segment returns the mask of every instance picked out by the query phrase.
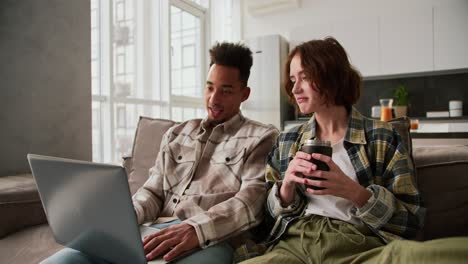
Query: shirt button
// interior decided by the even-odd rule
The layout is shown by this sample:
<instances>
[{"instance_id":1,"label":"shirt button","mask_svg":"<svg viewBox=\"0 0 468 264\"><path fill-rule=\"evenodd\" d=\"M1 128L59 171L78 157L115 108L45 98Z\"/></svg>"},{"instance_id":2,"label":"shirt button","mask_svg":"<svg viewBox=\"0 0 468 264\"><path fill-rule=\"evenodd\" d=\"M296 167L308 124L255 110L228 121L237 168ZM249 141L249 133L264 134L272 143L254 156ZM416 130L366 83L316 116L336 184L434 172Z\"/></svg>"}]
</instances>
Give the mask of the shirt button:
<instances>
[{"instance_id":1,"label":"shirt button","mask_svg":"<svg viewBox=\"0 0 468 264\"><path fill-rule=\"evenodd\" d=\"M173 200L173 203L177 203L177 199L175 197Z\"/></svg>"},{"instance_id":2,"label":"shirt button","mask_svg":"<svg viewBox=\"0 0 468 264\"><path fill-rule=\"evenodd\" d=\"M183 159L181 158L183 157L179 155L177 158L179 160Z\"/></svg>"},{"instance_id":3,"label":"shirt button","mask_svg":"<svg viewBox=\"0 0 468 264\"><path fill-rule=\"evenodd\" d=\"M230 162L228 161L232 160L228 157L225 158L226 162Z\"/></svg>"}]
</instances>

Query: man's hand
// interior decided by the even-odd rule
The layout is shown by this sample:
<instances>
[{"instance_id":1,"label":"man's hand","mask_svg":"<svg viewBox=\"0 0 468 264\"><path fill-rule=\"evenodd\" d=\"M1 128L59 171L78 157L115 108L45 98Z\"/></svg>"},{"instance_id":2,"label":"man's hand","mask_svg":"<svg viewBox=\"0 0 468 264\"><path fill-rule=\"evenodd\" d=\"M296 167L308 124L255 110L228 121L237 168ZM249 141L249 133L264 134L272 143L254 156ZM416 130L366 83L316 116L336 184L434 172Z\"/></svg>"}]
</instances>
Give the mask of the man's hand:
<instances>
[{"instance_id":1,"label":"man's hand","mask_svg":"<svg viewBox=\"0 0 468 264\"><path fill-rule=\"evenodd\" d=\"M169 252L162 257L166 261L170 261L182 254L198 247L199 247L198 237L197 236L194 227L185 223L181 223L166 228L160 231L147 236L143 239L144 251L148 261L152 260L166 252Z\"/></svg>"}]
</instances>

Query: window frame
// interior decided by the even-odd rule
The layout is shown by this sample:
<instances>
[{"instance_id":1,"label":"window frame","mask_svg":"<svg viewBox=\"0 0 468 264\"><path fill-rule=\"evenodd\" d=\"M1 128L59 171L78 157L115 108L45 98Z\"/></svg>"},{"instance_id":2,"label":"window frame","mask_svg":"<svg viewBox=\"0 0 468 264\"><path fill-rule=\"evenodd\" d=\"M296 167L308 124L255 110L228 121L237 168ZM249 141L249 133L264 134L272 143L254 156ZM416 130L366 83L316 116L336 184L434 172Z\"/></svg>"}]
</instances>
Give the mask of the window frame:
<instances>
[{"instance_id":1,"label":"window frame","mask_svg":"<svg viewBox=\"0 0 468 264\"><path fill-rule=\"evenodd\" d=\"M206 43L209 43L209 26L209 16L206 8L194 2L185 0L170 0L167 7L168 21L167 34L168 46L171 47L171 39L170 35L171 29L170 7L172 6L176 7L197 17L200 19L200 35L199 39L201 48L200 55L200 82L199 84L202 89L205 85L207 69L207 65L208 47ZM172 86L170 79L171 74L169 71L169 87L170 103L169 110L173 107L192 108L205 108L203 97L203 92L200 98L196 97L177 95L171 94ZM169 57L169 69L171 69L171 62ZM172 109L170 114L172 120Z\"/></svg>"},{"instance_id":2,"label":"window frame","mask_svg":"<svg viewBox=\"0 0 468 264\"><path fill-rule=\"evenodd\" d=\"M94 23L97 27L97 37L96 64L97 68L93 68L98 74L95 81L99 87L92 87L92 101L93 113L98 113L93 130L93 145L99 143L96 152L93 151L93 160L100 162L118 162L121 158L117 152L117 135L126 135L119 132L138 124L129 124L127 117L145 110L141 110L142 106L158 107L150 110L160 114L154 117L173 119L172 109L177 107L194 112L198 117L201 111L205 109L202 91L201 97L180 96L171 94L171 59L169 51L171 46L170 7L174 6L197 17L200 22L200 70L199 85L203 90L208 67L207 63L208 47L206 43L210 43L210 19L208 8L188 0L174 0L152 1L131 0L132 10L133 36L131 42L126 44L125 48L133 48L133 67L130 71L124 70L125 74L131 74L134 96L128 96L125 92L120 96L115 85L120 81L116 76L117 72L116 57L114 38L115 21L114 16L114 7L119 0L95 0L97 9ZM117 107L125 114L124 122L118 123ZM139 87L160 87L159 91L141 89ZM121 12L125 15L129 11L125 10L128 3L123 3ZM146 94L147 90L153 95L150 99ZM125 63L119 67L124 68L129 67Z\"/></svg>"}]
</instances>

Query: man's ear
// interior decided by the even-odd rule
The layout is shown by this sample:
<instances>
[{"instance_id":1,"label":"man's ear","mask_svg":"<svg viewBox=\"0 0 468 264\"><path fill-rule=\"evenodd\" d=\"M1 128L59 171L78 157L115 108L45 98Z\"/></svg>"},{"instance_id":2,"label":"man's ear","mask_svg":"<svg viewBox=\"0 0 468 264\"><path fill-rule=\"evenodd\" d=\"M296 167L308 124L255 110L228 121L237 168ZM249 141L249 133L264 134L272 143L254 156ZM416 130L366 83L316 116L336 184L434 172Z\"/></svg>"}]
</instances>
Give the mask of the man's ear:
<instances>
[{"instance_id":1,"label":"man's ear","mask_svg":"<svg viewBox=\"0 0 468 264\"><path fill-rule=\"evenodd\" d=\"M249 98L251 90L250 91L250 87L245 87L242 92L242 102L243 102Z\"/></svg>"}]
</instances>

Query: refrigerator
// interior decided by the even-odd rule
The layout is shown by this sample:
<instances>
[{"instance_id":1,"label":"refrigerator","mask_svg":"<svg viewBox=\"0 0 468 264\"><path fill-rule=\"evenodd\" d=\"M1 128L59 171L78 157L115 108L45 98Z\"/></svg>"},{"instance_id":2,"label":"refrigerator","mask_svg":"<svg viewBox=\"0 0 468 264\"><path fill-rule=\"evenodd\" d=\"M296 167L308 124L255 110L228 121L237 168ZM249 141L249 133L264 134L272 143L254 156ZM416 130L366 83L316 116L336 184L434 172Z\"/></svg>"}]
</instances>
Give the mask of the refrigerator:
<instances>
[{"instance_id":1,"label":"refrigerator","mask_svg":"<svg viewBox=\"0 0 468 264\"><path fill-rule=\"evenodd\" d=\"M283 79L285 65L289 51L288 47L288 43L281 35L269 35L245 39L244 42L251 50L253 54L253 64L248 84L251 89L251 93L249 99L244 102L241 108L244 115L249 118L263 123L272 124L281 131L284 129L284 121L289 120L294 120L294 107L288 102L288 98L283 88L284 78Z\"/></svg>"}]
</instances>

